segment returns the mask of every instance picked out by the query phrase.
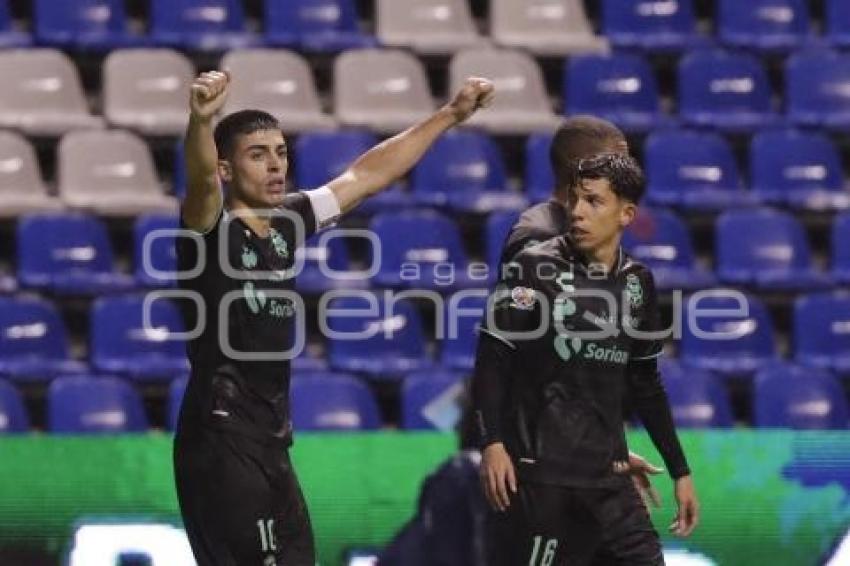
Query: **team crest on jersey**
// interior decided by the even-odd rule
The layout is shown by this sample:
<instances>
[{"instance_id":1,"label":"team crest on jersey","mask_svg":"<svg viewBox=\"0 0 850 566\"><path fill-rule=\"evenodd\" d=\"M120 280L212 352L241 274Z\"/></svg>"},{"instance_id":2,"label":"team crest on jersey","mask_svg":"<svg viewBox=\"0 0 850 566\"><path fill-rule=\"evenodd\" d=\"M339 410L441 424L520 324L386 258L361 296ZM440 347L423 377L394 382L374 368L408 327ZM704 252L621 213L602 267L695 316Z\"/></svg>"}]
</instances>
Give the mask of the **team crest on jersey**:
<instances>
[{"instance_id":1,"label":"team crest on jersey","mask_svg":"<svg viewBox=\"0 0 850 566\"><path fill-rule=\"evenodd\" d=\"M626 279L626 291L628 295L631 307L640 307L643 303L644 298L642 286L639 277L635 274L629 274Z\"/></svg>"},{"instance_id":2,"label":"team crest on jersey","mask_svg":"<svg viewBox=\"0 0 850 566\"><path fill-rule=\"evenodd\" d=\"M288 258L289 254L287 242L279 232L272 227L269 231L272 245L277 255L285 260Z\"/></svg>"},{"instance_id":3,"label":"team crest on jersey","mask_svg":"<svg viewBox=\"0 0 850 566\"><path fill-rule=\"evenodd\" d=\"M511 292L511 297L512 301L511 306L521 310L529 310L533 309L535 298L535 294L534 290L526 287L515 287Z\"/></svg>"},{"instance_id":4,"label":"team crest on jersey","mask_svg":"<svg viewBox=\"0 0 850 566\"><path fill-rule=\"evenodd\" d=\"M253 249L247 246L243 246L242 251L241 259L243 267L247 269L253 269L257 264L258 259L256 254Z\"/></svg>"}]
</instances>

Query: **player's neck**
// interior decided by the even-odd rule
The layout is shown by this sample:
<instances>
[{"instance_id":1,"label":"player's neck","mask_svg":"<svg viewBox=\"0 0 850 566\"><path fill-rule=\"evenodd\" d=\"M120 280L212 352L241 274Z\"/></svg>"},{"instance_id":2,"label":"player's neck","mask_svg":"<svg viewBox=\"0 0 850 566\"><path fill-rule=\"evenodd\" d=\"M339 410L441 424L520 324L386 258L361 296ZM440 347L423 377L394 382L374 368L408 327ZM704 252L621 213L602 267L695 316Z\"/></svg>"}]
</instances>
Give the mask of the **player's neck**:
<instances>
[{"instance_id":1,"label":"player's neck","mask_svg":"<svg viewBox=\"0 0 850 566\"><path fill-rule=\"evenodd\" d=\"M258 236L264 238L268 236L270 227L271 216L261 216L256 214L255 209L236 199L228 199L227 204L228 210L236 216Z\"/></svg>"}]
</instances>

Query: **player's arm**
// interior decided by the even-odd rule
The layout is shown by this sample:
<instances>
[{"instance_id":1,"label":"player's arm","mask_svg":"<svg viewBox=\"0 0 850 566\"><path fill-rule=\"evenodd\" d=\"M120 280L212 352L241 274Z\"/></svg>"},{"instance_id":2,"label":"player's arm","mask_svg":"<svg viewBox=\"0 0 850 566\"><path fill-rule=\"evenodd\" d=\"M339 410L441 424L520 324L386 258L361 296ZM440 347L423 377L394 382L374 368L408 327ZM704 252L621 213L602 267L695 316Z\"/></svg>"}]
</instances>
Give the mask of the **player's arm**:
<instances>
[{"instance_id":1,"label":"player's arm","mask_svg":"<svg viewBox=\"0 0 850 566\"><path fill-rule=\"evenodd\" d=\"M469 78L452 100L428 118L406 130L380 143L362 155L345 171L327 185L337 199L340 210L343 214L352 209L364 199L376 194L407 173L420 159L425 152L442 133L465 120L479 108L487 106L495 95L491 81L480 78Z\"/></svg>"},{"instance_id":2,"label":"player's arm","mask_svg":"<svg viewBox=\"0 0 850 566\"><path fill-rule=\"evenodd\" d=\"M191 85L190 98L190 117L184 144L187 185L187 193L182 205L181 213L183 222L188 228L204 233L208 231L217 219L222 207L222 198L221 184L218 173L218 156L213 134L212 119L223 105L226 98L230 78L227 73L213 71L200 74Z\"/></svg>"}]
</instances>

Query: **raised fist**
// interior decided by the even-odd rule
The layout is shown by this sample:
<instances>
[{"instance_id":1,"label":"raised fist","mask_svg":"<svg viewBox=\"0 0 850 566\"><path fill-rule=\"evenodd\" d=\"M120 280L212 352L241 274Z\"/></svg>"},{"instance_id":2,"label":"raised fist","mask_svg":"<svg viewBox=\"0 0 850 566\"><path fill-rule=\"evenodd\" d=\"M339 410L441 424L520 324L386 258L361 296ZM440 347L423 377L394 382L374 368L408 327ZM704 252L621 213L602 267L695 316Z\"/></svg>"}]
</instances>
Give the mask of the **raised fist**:
<instances>
[{"instance_id":1,"label":"raised fist","mask_svg":"<svg viewBox=\"0 0 850 566\"><path fill-rule=\"evenodd\" d=\"M212 71L202 73L192 82L190 94L190 106L192 114L197 118L207 120L212 118L222 107L226 99L231 78L229 72Z\"/></svg>"},{"instance_id":2,"label":"raised fist","mask_svg":"<svg viewBox=\"0 0 850 566\"><path fill-rule=\"evenodd\" d=\"M495 92L493 83L488 79L477 77L468 77L461 88L447 106L453 113L458 123L464 121L480 108L487 107L493 100Z\"/></svg>"}]
</instances>

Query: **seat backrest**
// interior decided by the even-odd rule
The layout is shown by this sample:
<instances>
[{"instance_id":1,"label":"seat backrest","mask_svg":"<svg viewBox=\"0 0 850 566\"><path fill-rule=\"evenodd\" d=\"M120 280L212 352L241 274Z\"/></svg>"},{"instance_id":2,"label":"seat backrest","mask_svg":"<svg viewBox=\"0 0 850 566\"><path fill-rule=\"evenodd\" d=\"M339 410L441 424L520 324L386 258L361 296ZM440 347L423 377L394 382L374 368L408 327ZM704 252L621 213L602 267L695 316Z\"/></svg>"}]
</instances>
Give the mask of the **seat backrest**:
<instances>
[{"instance_id":1,"label":"seat backrest","mask_svg":"<svg viewBox=\"0 0 850 566\"><path fill-rule=\"evenodd\" d=\"M45 194L47 190L42 178L40 167L33 147L27 139L14 131L0 131L0 194L6 193L29 194Z\"/></svg>"},{"instance_id":2,"label":"seat backrest","mask_svg":"<svg viewBox=\"0 0 850 566\"><path fill-rule=\"evenodd\" d=\"M0 297L0 358L7 359L34 357L49 359L67 359L69 355L67 332L59 312L52 304L34 297L10 298Z\"/></svg>"},{"instance_id":3,"label":"seat backrest","mask_svg":"<svg viewBox=\"0 0 850 566\"><path fill-rule=\"evenodd\" d=\"M775 348L772 322L767 310L761 300L754 296L745 294L745 312L740 314L736 311L741 305L724 290L718 290L713 292L703 292L699 301L686 302L683 317L683 331L680 346L680 356L685 363L690 359L713 357L735 358L752 356L759 357L768 357L774 354ZM701 312L710 309L714 311L708 316L699 316L699 312L691 309L697 309Z\"/></svg>"},{"instance_id":4,"label":"seat backrest","mask_svg":"<svg viewBox=\"0 0 850 566\"><path fill-rule=\"evenodd\" d=\"M464 393L463 374L442 370L427 370L408 375L403 382L401 395L402 413L402 428L410 430L435 430L452 431L461 418L460 400Z\"/></svg>"},{"instance_id":5,"label":"seat backrest","mask_svg":"<svg viewBox=\"0 0 850 566\"><path fill-rule=\"evenodd\" d=\"M836 269L842 269L848 273L847 278L850 279L850 212L846 212L835 217L833 224L831 237L832 247L832 266Z\"/></svg>"},{"instance_id":6,"label":"seat backrest","mask_svg":"<svg viewBox=\"0 0 850 566\"><path fill-rule=\"evenodd\" d=\"M718 217L715 230L717 263L719 268L754 270L807 269L811 267L811 253L805 230L799 221L788 213L769 209L729 210Z\"/></svg>"},{"instance_id":7,"label":"seat backrest","mask_svg":"<svg viewBox=\"0 0 850 566\"><path fill-rule=\"evenodd\" d=\"M28 49L0 52L0 76L5 77L0 86L0 107L4 112L89 114L89 111L79 74L70 57L60 51L52 49Z\"/></svg>"},{"instance_id":8,"label":"seat backrest","mask_svg":"<svg viewBox=\"0 0 850 566\"><path fill-rule=\"evenodd\" d=\"M481 190L501 190L506 188L507 178L505 163L498 147L490 136L479 132L467 131L452 131L438 138L413 170L412 183L415 192L444 192L448 193Z\"/></svg>"},{"instance_id":9,"label":"seat backrest","mask_svg":"<svg viewBox=\"0 0 850 566\"><path fill-rule=\"evenodd\" d=\"M0 30L8 31L12 29L13 25L13 19L11 16L9 5L9 0L0 0Z\"/></svg>"},{"instance_id":10,"label":"seat backrest","mask_svg":"<svg viewBox=\"0 0 850 566\"><path fill-rule=\"evenodd\" d=\"M688 228L682 220L669 210L641 207L637 216L623 234L622 245L634 258L644 263L651 268L662 267L670 267L693 268L695 261L693 248Z\"/></svg>"},{"instance_id":11,"label":"seat backrest","mask_svg":"<svg viewBox=\"0 0 850 566\"><path fill-rule=\"evenodd\" d=\"M148 426L141 400L138 394L129 383L114 377L98 376L68 376L55 378L48 388L48 418L50 432L69 434L140 432L146 430Z\"/></svg>"},{"instance_id":12,"label":"seat backrest","mask_svg":"<svg viewBox=\"0 0 850 566\"><path fill-rule=\"evenodd\" d=\"M404 38L447 35L464 35L475 36L477 32L470 8L466 0L378 0L376 5L377 35L385 44L396 45L405 45Z\"/></svg>"},{"instance_id":13,"label":"seat backrest","mask_svg":"<svg viewBox=\"0 0 850 566\"><path fill-rule=\"evenodd\" d=\"M723 385L713 373L707 371L689 368L686 372L682 369L662 371L663 382L669 401L672 414L676 426L690 428L721 427L731 427L733 423L731 405L728 394Z\"/></svg>"},{"instance_id":14,"label":"seat backrest","mask_svg":"<svg viewBox=\"0 0 850 566\"><path fill-rule=\"evenodd\" d=\"M711 132L686 130L657 131L647 138L645 146L645 164L649 194L654 190L686 192L690 189L736 190L742 188L740 173L731 147L726 139L719 135Z\"/></svg>"},{"instance_id":15,"label":"seat backrest","mask_svg":"<svg viewBox=\"0 0 850 566\"><path fill-rule=\"evenodd\" d=\"M678 69L678 97L681 113L687 115L691 113L740 111L767 112L771 110L770 89L767 73L762 63L752 55L745 53L734 53L722 50L709 49L695 51L684 56L680 61Z\"/></svg>"},{"instance_id":16,"label":"seat backrest","mask_svg":"<svg viewBox=\"0 0 850 566\"><path fill-rule=\"evenodd\" d=\"M7 433L18 433L27 432L30 426L29 417L20 394L14 386L4 380L0 380L0 434Z\"/></svg>"},{"instance_id":17,"label":"seat backrest","mask_svg":"<svg viewBox=\"0 0 850 566\"><path fill-rule=\"evenodd\" d=\"M660 111L660 101L657 81L652 69L647 60L638 55L621 53L609 55L588 55L573 57L567 61L563 88L568 114L632 111L648 112L652 113Z\"/></svg>"},{"instance_id":18,"label":"seat backrest","mask_svg":"<svg viewBox=\"0 0 850 566\"><path fill-rule=\"evenodd\" d=\"M582 0L492 0L490 4L490 19L491 35L497 39L502 36L524 34L531 36L538 35L560 35L565 34L592 35L593 31Z\"/></svg>"},{"instance_id":19,"label":"seat backrest","mask_svg":"<svg viewBox=\"0 0 850 566\"><path fill-rule=\"evenodd\" d=\"M167 34L200 33L233 32L242 31L244 27L244 12L241 0L150 0L150 26L154 35Z\"/></svg>"},{"instance_id":20,"label":"seat backrest","mask_svg":"<svg viewBox=\"0 0 850 566\"><path fill-rule=\"evenodd\" d=\"M128 29L128 22L123 0L77 0L71 1L35 0L34 4L35 36L41 40L66 42L71 41L80 34L109 33L119 33Z\"/></svg>"},{"instance_id":21,"label":"seat backrest","mask_svg":"<svg viewBox=\"0 0 850 566\"><path fill-rule=\"evenodd\" d=\"M441 332L439 339L443 366L464 370L469 370L473 369L478 338L478 328L486 312L487 296L472 295L462 297L456 294L446 303L444 311Z\"/></svg>"},{"instance_id":22,"label":"seat backrest","mask_svg":"<svg viewBox=\"0 0 850 566\"><path fill-rule=\"evenodd\" d=\"M722 42L740 46L757 46L760 39L766 40L772 37L790 37L797 36L801 38L809 32L809 16L807 2L803 0L751 0L744 2L737 0L720 0L716 3L718 32Z\"/></svg>"},{"instance_id":23,"label":"seat backrest","mask_svg":"<svg viewBox=\"0 0 850 566\"><path fill-rule=\"evenodd\" d=\"M381 420L378 408L373 395L367 385L354 377L342 375L334 376L296 377L291 381L291 409L294 428L299 431L316 430L372 430L380 427Z\"/></svg>"},{"instance_id":24,"label":"seat backrest","mask_svg":"<svg viewBox=\"0 0 850 566\"><path fill-rule=\"evenodd\" d=\"M793 335L795 356L798 362L827 367L832 364L830 358L850 353L850 297L846 294L832 294L825 293L800 296L795 302Z\"/></svg>"},{"instance_id":25,"label":"seat backrest","mask_svg":"<svg viewBox=\"0 0 850 566\"><path fill-rule=\"evenodd\" d=\"M602 27L606 35L632 35L636 36L656 34L688 34L695 32L696 20L694 12L693 0L675 0L671 2L652 2L628 0L602 0Z\"/></svg>"},{"instance_id":26,"label":"seat backrest","mask_svg":"<svg viewBox=\"0 0 850 566\"><path fill-rule=\"evenodd\" d=\"M555 187L555 180L550 157L550 150L553 136L552 132L539 132L529 135L526 140L524 164L525 168L524 177L525 191L530 195L541 200L548 199Z\"/></svg>"},{"instance_id":27,"label":"seat backrest","mask_svg":"<svg viewBox=\"0 0 850 566\"><path fill-rule=\"evenodd\" d=\"M841 158L837 148L827 136L821 133L790 130L767 130L757 134L752 138L750 148L750 172L752 179L751 183L754 190L766 192L783 192L800 189L818 189L843 190L843 172Z\"/></svg>"},{"instance_id":28,"label":"seat backrest","mask_svg":"<svg viewBox=\"0 0 850 566\"><path fill-rule=\"evenodd\" d=\"M134 227L134 261L136 277L140 282L162 284L167 282L169 274L173 275L177 270L177 258L175 240L175 231L179 229L180 223L177 215L157 214L149 214L137 217Z\"/></svg>"},{"instance_id":29,"label":"seat backrest","mask_svg":"<svg viewBox=\"0 0 850 566\"><path fill-rule=\"evenodd\" d=\"M381 243L381 254L380 271L390 273L400 274L404 264L416 264L421 265L443 263L452 263L456 269L465 269L468 261L458 227L451 218L432 210L409 210L400 212L388 212L375 215L370 224L370 229Z\"/></svg>"},{"instance_id":30,"label":"seat backrest","mask_svg":"<svg viewBox=\"0 0 850 566\"><path fill-rule=\"evenodd\" d=\"M825 7L825 24L827 37L837 38L844 36L843 44L847 43L846 37L850 32L850 4L843 0L826 0Z\"/></svg>"},{"instance_id":31,"label":"seat backrest","mask_svg":"<svg viewBox=\"0 0 850 566\"><path fill-rule=\"evenodd\" d=\"M781 364L772 364L757 373L754 383L753 409L755 425L761 427L774 427L800 429L846 429L848 425L848 412L847 401L840 385L834 376L825 371Z\"/></svg>"},{"instance_id":32,"label":"seat backrest","mask_svg":"<svg viewBox=\"0 0 850 566\"><path fill-rule=\"evenodd\" d=\"M169 49L118 49L110 53L105 60L103 75L104 114L110 119L117 113L134 111L149 112L185 110L191 84L195 75L195 69L190 60L180 52Z\"/></svg>"},{"instance_id":33,"label":"seat backrest","mask_svg":"<svg viewBox=\"0 0 850 566\"><path fill-rule=\"evenodd\" d=\"M788 112L794 120L808 122L816 121L825 114L850 112L850 56L827 49L808 49L793 54L786 60L785 77L785 88Z\"/></svg>"},{"instance_id":34,"label":"seat backrest","mask_svg":"<svg viewBox=\"0 0 850 566\"><path fill-rule=\"evenodd\" d=\"M221 63L221 68L229 69L233 80L223 114L245 109L262 108L273 114L280 114L286 111L320 112L321 108L314 80L306 61L296 52L278 49L247 49L231 51L224 56Z\"/></svg>"},{"instance_id":35,"label":"seat backrest","mask_svg":"<svg viewBox=\"0 0 850 566\"><path fill-rule=\"evenodd\" d=\"M266 27L279 31L286 31L297 34L312 33L352 32L357 30L357 12L353 0L265 0L265 15L264 22Z\"/></svg>"},{"instance_id":36,"label":"seat backrest","mask_svg":"<svg viewBox=\"0 0 850 566\"><path fill-rule=\"evenodd\" d=\"M97 195L106 198L121 196L136 197L144 195L158 195L163 193L149 147L141 138L131 132L120 130L80 130L67 133L60 141L58 150L59 192L65 195Z\"/></svg>"},{"instance_id":37,"label":"seat backrest","mask_svg":"<svg viewBox=\"0 0 850 566\"><path fill-rule=\"evenodd\" d=\"M297 157L295 164L295 177L298 187L305 189L317 188L343 173L359 156L378 143L378 138L370 132L363 130L340 130L338 131L306 132L299 136L295 143L295 153Z\"/></svg>"},{"instance_id":38,"label":"seat backrest","mask_svg":"<svg viewBox=\"0 0 850 566\"><path fill-rule=\"evenodd\" d=\"M346 271L350 269L349 253L343 230L324 230L308 239L305 243L296 250L296 257L303 257L303 271L320 270L320 264L324 264L326 268L335 271ZM327 244L319 245L324 240ZM341 235L333 237L336 233Z\"/></svg>"},{"instance_id":39,"label":"seat backrest","mask_svg":"<svg viewBox=\"0 0 850 566\"><path fill-rule=\"evenodd\" d=\"M488 266L495 279L499 275L497 272L503 249L508 235L511 229L518 220L520 216L519 211L506 211L504 212L495 212L488 217L486 227L486 254Z\"/></svg>"},{"instance_id":40,"label":"seat backrest","mask_svg":"<svg viewBox=\"0 0 850 566\"><path fill-rule=\"evenodd\" d=\"M185 342L173 338L174 333L183 333L184 327L180 313L174 303L164 299L152 301L150 305L149 318L150 326L144 327L144 296L103 297L95 301L91 309L91 358L97 366L100 360L117 359L126 359L153 354L169 358L185 358Z\"/></svg>"}]
</instances>

